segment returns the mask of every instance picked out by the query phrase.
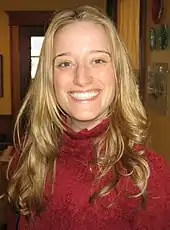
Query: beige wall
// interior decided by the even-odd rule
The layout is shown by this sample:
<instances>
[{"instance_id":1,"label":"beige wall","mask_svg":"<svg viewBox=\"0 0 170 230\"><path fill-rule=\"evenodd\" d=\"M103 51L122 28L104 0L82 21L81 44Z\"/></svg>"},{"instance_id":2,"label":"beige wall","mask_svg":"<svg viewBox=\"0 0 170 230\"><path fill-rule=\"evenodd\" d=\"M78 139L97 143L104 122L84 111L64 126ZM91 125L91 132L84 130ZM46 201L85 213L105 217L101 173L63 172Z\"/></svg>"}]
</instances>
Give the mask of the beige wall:
<instances>
[{"instance_id":1,"label":"beige wall","mask_svg":"<svg viewBox=\"0 0 170 230\"><path fill-rule=\"evenodd\" d=\"M22 0L0 0L0 54L3 54L4 60L4 97L0 99L0 115L12 114L11 113L11 95L10 74L10 42L9 37L8 18L5 12L3 11L11 11L9 10L16 11L28 10L35 11L45 11L65 8L66 7L73 7L77 5L91 5L101 7L99 8L105 9L105 6L106 0L82 0L76 1L78 0L63 1L49 0L51 1L31 0L24 1ZM79 2L78 4L76 3Z\"/></svg>"},{"instance_id":2,"label":"beige wall","mask_svg":"<svg viewBox=\"0 0 170 230\"><path fill-rule=\"evenodd\" d=\"M168 116L162 116L157 113L150 108L149 107L148 111L151 122L152 147L159 153L163 155L169 160L170 160L170 117ZM170 49L169 49L162 51L158 51L150 52L149 47L148 39L149 35L149 30L151 26L155 27L157 26L153 24L151 16L151 0L148 0L147 3L147 45L146 50L147 48L147 53L146 57L149 66L152 62L168 62L170 65ZM165 8L165 12L163 17L161 21L161 23L167 23L170 27L170 1L168 0L164 0ZM168 92L168 96L170 97L170 92Z\"/></svg>"}]
</instances>

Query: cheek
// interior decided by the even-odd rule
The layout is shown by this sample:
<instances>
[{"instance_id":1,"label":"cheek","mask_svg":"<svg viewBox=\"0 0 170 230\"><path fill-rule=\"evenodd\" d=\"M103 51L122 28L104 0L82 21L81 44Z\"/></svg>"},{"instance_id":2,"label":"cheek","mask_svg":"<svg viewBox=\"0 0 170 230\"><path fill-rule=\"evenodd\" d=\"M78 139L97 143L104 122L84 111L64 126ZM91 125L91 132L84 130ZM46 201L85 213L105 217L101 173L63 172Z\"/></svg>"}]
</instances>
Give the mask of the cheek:
<instances>
[{"instance_id":1,"label":"cheek","mask_svg":"<svg viewBox=\"0 0 170 230\"><path fill-rule=\"evenodd\" d=\"M64 75L63 77L62 74L58 74L57 71L55 74L54 72L53 85L54 83L55 93L58 94L62 92L66 91L67 86L68 84L66 80L67 79Z\"/></svg>"},{"instance_id":2,"label":"cheek","mask_svg":"<svg viewBox=\"0 0 170 230\"><path fill-rule=\"evenodd\" d=\"M59 104L64 111L67 108L68 102L67 92L69 91L69 88L71 84L70 83L69 76L68 76L61 74L55 73L54 76L53 82L55 91L56 99Z\"/></svg>"},{"instance_id":3,"label":"cheek","mask_svg":"<svg viewBox=\"0 0 170 230\"><path fill-rule=\"evenodd\" d=\"M60 78L57 78L57 80L54 76L54 86L55 94L57 102L63 110L64 108L65 110L64 105L67 104L66 101L66 97L64 93L65 92L64 90L64 86L62 81L60 81Z\"/></svg>"},{"instance_id":4,"label":"cheek","mask_svg":"<svg viewBox=\"0 0 170 230\"><path fill-rule=\"evenodd\" d=\"M103 81L105 89L106 100L112 101L114 99L116 86L116 81L114 72L112 69L105 72L105 78L103 78Z\"/></svg>"},{"instance_id":5,"label":"cheek","mask_svg":"<svg viewBox=\"0 0 170 230\"><path fill-rule=\"evenodd\" d=\"M65 97L64 96L64 87L63 82L59 79L61 78L58 78L54 77L54 82L53 80L54 84L54 87L56 99L57 101L60 105L62 107L63 102Z\"/></svg>"},{"instance_id":6,"label":"cheek","mask_svg":"<svg viewBox=\"0 0 170 230\"><path fill-rule=\"evenodd\" d=\"M115 89L115 85L116 83L114 70L112 68L109 68L105 69L105 71L101 72L100 73L100 78L104 85L106 90L109 89L109 90L113 89L113 90Z\"/></svg>"}]
</instances>

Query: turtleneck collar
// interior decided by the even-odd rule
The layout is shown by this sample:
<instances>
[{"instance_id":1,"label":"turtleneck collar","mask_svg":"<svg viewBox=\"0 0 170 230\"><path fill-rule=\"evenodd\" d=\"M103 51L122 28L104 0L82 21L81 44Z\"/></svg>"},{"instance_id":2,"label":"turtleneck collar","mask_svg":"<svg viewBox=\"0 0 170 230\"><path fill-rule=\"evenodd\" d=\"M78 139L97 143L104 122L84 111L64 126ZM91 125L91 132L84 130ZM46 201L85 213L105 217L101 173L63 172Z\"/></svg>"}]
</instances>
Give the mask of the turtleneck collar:
<instances>
[{"instance_id":1,"label":"turtleneck collar","mask_svg":"<svg viewBox=\"0 0 170 230\"><path fill-rule=\"evenodd\" d=\"M75 157L83 162L90 163L88 162L93 160L92 159L96 157L93 141L96 138L107 132L109 126L110 120L111 119L107 118L93 128L89 130L88 129L84 129L78 132L76 132L70 129L64 132L63 138L61 139L60 146L61 147L60 152L60 157L64 158L66 160L70 159L70 157Z\"/></svg>"},{"instance_id":2,"label":"turtleneck collar","mask_svg":"<svg viewBox=\"0 0 170 230\"><path fill-rule=\"evenodd\" d=\"M106 131L109 125L110 119L108 118L104 120L103 121L93 128L89 130L87 129L82 129L81 131L77 132L74 131L70 129L70 130L65 131L64 136L66 138L72 140L85 140L93 138L97 138L98 137Z\"/></svg>"}]
</instances>

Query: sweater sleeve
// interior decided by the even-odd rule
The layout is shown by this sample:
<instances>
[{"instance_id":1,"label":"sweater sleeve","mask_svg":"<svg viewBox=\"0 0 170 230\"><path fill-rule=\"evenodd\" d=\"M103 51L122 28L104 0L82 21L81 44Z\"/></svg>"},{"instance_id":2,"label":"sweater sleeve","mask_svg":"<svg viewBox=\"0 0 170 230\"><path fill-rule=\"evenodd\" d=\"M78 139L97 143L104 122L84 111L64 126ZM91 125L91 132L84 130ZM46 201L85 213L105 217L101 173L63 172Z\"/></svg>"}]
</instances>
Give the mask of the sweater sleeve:
<instances>
[{"instance_id":1,"label":"sweater sleeve","mask_svg":"<svg viewBox=\"0 0 170 230\"><path fill-rule=\"evenodd\" d=\"M149 151L148 154L148 159L150 167L150 177L148 181L147 192L147 206L145 210L142 210L135 213L134 217L133 226L134 224L133 229L138 230L145 230L143 229L152 230L166 230L170 229L170 166L166 160L162 157L151 151Z\"/></svg>"}]
</instances>

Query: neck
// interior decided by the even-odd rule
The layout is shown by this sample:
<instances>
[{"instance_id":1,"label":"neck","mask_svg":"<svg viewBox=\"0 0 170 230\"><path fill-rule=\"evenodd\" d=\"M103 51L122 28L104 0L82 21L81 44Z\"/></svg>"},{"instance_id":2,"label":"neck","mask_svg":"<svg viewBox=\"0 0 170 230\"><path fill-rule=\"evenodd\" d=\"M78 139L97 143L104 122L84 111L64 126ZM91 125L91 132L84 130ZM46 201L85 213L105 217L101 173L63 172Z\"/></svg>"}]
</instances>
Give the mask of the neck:
<instances>
[{"instance_id":1,"label":"neck","mask_svg":"<svg viewBox=\"0 0 170 230\"><path fill-rule=\"evenodd\" d=\"M74 117L67 117L67 123L68 125L74 132L78 132L82 130L90 130L97 126L99 124L104 120L108 118L109 116L108 110L105 110L94 119L86 120L82 121L84 120L79 120Z\"/></svg>"},{"instance_id":2,"label":"neck","mask_svg":"<svg viewBox=\"0 0 170 230\"><path fill-rule=\"evenodd\" d=\"M70 118L69 119L68 117L67 122L69 126L73 131L78 132L85 129L90 130L97 126L97 125L101 123L102 119L103 120L107 118L93 120L81 121Z\"/></svg>"},{"instance_id":3,"label":"neck","mask_svg":"<svg viewBox=\"0 0 170 230\"><path fill-rule=\"evenodd\" d=\"M99 123L94 127L94 122L92 128L88 130L86 125L84 129L83 128L79 131L75 131L72 129L68 128L64 133L64 139L67 140L67 144L70 144L75 146L75 141L77 142L79 140L87 140L85 141L92 139L92 138L96 138L100 136L107 131L109 127L110 120L111 119L108 118L104 119Z\"/></svg>"}]
</instances>

